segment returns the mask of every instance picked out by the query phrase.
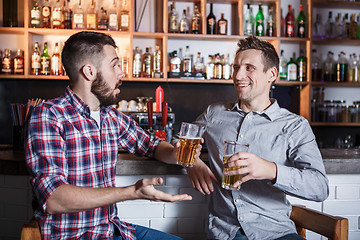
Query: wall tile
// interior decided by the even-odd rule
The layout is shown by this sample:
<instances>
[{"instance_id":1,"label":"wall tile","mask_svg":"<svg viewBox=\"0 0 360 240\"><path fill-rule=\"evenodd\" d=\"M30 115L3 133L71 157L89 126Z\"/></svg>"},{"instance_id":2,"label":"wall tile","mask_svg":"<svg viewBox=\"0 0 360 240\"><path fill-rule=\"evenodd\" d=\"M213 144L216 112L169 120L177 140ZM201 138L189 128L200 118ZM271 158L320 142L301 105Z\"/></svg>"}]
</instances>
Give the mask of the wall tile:
<instances>
[{"instance_id":1,"label":"wall tile","mask_svg":"<svg viewBox=\"0 0 360 240\"><path fill-rule=\"evenodd\" d=\"M352 185L346 184L336 185L336 199L343 200L352 200L352 199L356 200L356 199L360 200L360 185Z\"/></svg>"},{"instance_id":2,"label":"wall tile","mask_svg":"<svg viewBox=\"0 0 360 240\"><path fill-rule=\"evenodd\" d=\"M188 217L193 217L206 216L207 214L207 205L203 204L185 204L181 203L175 204L170 204L166 203L165 206L165 213L164 217L181 217L179 218Z\"/></svg>"},{"instance_id":3,"label":"wall tile","mask_svg":"<svg viewBox=\"0 0 360 240\"><path fill-rule=\"evenodd\" d=\"M134 219L139 218L162 218L163 216L163 205L155 204L150 206L148 205L135 204L133 205L129 204L123 205L118 204L118 214L120 218L130 218Z\"/></svg>"},{"instance_id":4,"label":"wall tile","mask_svg":"<svg viewBox=\"0 0 360 240\"><path fill-rule=\"evenodd\" d=\"M204 217L198 217L196 218L181 218L178 220L178 224L179 232L182 233L199 233L204 232L205 226L204 227L205 219Z\"/></svg>"},{"instance_id":5,"label":"wall tile","mask_svg":"<svg viewBox=\"0 0 360 240\"><path fill-rule=\"evenodd\" d=\"M330 214L342 216L345 215L360 215L360 200L356 201L346 200L328 200L330 201L325 201L323 204L323 212L329 213Z\"/></svg>"},{"instance_id":6,"label":"wall tile","mask_svg":"<svg viewBox=\"0 0 360 240\"><path fill-rule=\"evenodd\" d=\"M175 234L179 232L178 229L178 219L176 218L162 218L160 219L151 219L150 222L150 227L158 230L173 234Z\"/></svg>"}]
</instances>

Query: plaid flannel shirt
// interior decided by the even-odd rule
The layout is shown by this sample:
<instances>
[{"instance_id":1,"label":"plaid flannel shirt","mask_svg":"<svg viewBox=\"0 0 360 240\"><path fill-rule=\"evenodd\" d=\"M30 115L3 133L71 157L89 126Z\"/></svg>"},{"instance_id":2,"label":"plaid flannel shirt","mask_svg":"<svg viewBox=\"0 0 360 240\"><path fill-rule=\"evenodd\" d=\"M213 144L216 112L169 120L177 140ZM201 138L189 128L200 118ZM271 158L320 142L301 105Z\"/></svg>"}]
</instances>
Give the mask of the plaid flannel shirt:
<instances>
[{"instance_id":1,"label":"plaid flannel shirt","mask_svg":"<svg viewBox=\"0 0 360 240\"><path fill-rule=\"evenodd\" d=\"M121 236L125 239L135 239L135 230L131 224L122 221L118 218L116 204L97 208L91 210L73 213L51 214L46 214L46 201L55 190L64 183L82 187L102 188L115 187L116 162L119 148L122 148L136 155L143 155L151 157L160 141L159 139L145 131L133 120L112 107L101 108L101 127L99 128L95 120L90 117L90 108L76 96L68 86L64 96L46 102L36 107L33 112L28 127L28 136L26 150L26 158L27 164L32 173L31 184L40 206L35 210L35 216L39 223L43 239L107 239L112 238L115 228L119 229Z\"/></svg>"}]
</instances>

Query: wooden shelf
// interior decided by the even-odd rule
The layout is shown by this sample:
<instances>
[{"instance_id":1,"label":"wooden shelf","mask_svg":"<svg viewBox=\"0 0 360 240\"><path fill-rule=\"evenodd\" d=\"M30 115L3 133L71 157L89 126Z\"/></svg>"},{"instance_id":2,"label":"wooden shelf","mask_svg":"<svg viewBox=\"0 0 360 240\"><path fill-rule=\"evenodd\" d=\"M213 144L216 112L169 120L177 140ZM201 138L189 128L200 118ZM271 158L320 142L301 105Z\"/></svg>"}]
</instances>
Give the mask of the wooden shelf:
<instances>
[{"instance_id":1,"label":"wooden shelf","mask_svg":"<svg viewBox=\"0 0 360 240\"><path fill-rule=\"evenodd\" d=\"M3 34L24 34L25 32L25 28L21 27L0 27L0 33Z\"/></svg>"},{"instance_id":2,"label":"wooden shelf","mask_svg":"<svg viewBox=\"0 0 360 240\"><path fill-rule=\"evenodd\" d=\"M312 0L313 7L318 8L327 8L346 9L360 9L360 2L341 1L337 1L321 0Z\"/></svg>"},{"instance_id":3,"label":"wooden shelf","mask_svg":"<svg viewBox=\"0 0 360 240\"><path fill-rule=\"evenodd\" d=\"M311 84L314 86L327 86L332 87L330 86L343 87L360 87L360 82L314 82L314 80Z\"/></svg>"},{"instance_id":4,"label":"wooden shelf","mask_svg":"<svg viewBox=\"0 0 360 240\"><path fill-rule=\"evenodd\" d=\"M310 124L311 126L326 127L360 127L360 123L341 123L331 122L333 123L329 122L311 122Z\"/></svg>"},{"instance_id":5,"label":"wooden shelf","mask_svg":"<svg viewBox=\"0 0 360 240\"><path fill-rule=\"evenodd\" d=\"M307 85L310 83L306 81L305 82L295 81L279 80L278 79L275 83L276 86L302 86Z\"/></svg>"},{"instance_id":6,"label":"wooden shelf","mask_svg":"<svg viewBox=\"0 0 360 240\"><path fill-rule=\"evenodd\" d=\"M315 45L319 44L324 45L342 45L342 44L346 45L355 46L359 46L360 44L360 39L328 39L312 38L312 43Z\"/></svg>"}]
</instances>

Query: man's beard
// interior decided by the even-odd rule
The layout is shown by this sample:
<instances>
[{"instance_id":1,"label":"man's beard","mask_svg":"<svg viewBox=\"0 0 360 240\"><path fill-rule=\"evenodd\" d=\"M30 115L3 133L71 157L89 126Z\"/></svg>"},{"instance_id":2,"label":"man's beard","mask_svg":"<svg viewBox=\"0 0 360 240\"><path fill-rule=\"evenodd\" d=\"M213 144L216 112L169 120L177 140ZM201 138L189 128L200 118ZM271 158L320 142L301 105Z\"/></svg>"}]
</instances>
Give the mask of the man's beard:
<instances>
[{"instance_id":1,"label":"man's beard","mask_svg":"<svg viewBox=\"0 0 360 240\"><path fill-rule=\"evenodd\" d=\"M116 85L116 88L112 90L104 80L101 73L99 73L101 72L97 73L97 77L94 81L91 87L91 91L98 99L100 103L100 105L106 107L111 105L116 104L121 100L120 95L120 93L116 94L114 94L115 89L116 89L121 85L121 80L120 83Z\"/></svg>"}]
</instances>

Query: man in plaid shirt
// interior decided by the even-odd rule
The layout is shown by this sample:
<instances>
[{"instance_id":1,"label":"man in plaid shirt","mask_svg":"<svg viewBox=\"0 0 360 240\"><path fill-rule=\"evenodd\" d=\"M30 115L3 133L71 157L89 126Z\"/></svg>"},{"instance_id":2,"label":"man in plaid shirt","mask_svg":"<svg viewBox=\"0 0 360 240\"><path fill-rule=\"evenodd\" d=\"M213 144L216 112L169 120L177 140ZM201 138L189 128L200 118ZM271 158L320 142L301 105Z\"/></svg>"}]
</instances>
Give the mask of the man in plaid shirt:
<instances>
[{"instance_id":1,"label":"man in plaid shirt","mask_svg":"<svg viewBox=\"0 0 360 240\"><path fill-rule=\"evenodd\" d=\"M39 205L35 212L35 216L40 226L43 239L180 239L175 236L155 230L124 222L117 217L116 203L121 201L139 199L173 202L192 199L188 194L172 195L156 190L153 185L162 184L162 179L157 177L139 180L136 184L126 187L115 187L116 164L118 149L122 148L133 154L154 157L159 160L168 163L175 163L175 148L170 144L159 139L145 131L133 120L115 109L111 105L119 101L121 80L124 76L119 64L119 59L115 50L116 46L114 40L109 36L101 33L89 32L80 32L73 35L66 41L62 54L62 61L70 80L70 85L66 90L64 96L45 102L34 109L29 124L28 136L26 150L26 159L28 166L32 173L31 183Z\"/></svg>"}]
</instances>

